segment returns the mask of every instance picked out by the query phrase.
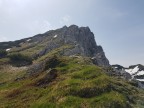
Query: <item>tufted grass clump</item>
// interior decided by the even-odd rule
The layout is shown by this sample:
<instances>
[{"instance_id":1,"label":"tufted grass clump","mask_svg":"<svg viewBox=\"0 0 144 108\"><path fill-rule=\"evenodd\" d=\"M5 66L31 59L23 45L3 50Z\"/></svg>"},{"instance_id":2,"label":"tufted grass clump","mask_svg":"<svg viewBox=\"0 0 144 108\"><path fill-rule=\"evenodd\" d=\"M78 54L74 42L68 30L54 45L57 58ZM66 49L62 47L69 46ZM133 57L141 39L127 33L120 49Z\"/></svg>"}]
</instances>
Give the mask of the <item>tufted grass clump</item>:
<instances>
[{"instance_id":1,"label":"tufted grass clump","mask_svg":"<svg viewBox=\"0 0 144 108\"><path fill-rule=\"evenodd\" d=\"M11 64L18 67L23 66L29 65L32 64L32 58L28 56L24 55L20 53L16 53L9 55L9 56Z\"/></svg>"}]
</instances>

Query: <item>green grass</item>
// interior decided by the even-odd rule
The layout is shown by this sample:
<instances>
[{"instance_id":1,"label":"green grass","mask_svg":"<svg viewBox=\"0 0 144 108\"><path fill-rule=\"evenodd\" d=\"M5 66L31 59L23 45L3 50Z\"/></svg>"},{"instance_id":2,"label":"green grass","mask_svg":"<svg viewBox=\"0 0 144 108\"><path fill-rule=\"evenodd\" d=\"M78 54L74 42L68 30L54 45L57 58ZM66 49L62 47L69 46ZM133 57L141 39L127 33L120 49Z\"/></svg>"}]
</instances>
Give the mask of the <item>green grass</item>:
<instances>
[{"instance_id":1,"label":"green grass","mask_svg":"<svg viewBox=\"0 0 144 108\"><path fill-rule=\"evenodd\" d=\"M134 106L135 105L139 106L142 104L136 104L129 100L127 96L135 96L135 94L139 94L138 90L127 82L111 77L106 74L105 73L102 68L92 65L88 58L78 57L66 57L62 56L64 57L58 58L60 62L55 68L58 72L57 74L57 78L51 82L47 84L44 84L44 86L37 86L36 84L39 80L44 78L47 74L46 72L42 72L38 74L25 79L24 80L11 82L1 85L0 86L0 107L3 108L130 108ZM134 100L134 98L131 99Z\"/></svg>"},{"instance_id":2,"label":"green grass","mask_svg":"<svg viewBox=\"0 0 144 108\"><path fill-rule=\"evenodd\" d=\"M10 60L8 59L10 58L1 58L0 61L0 65L3 65L8 64Z\"/></svg>"},{"instance_id":3,"label":"green grass","mask_svg":"<svg viewBox=\"0 0 144 108\"><path fill-rule=\"evenodd\" d=\"M36 54L40 52L41 50L41 49L45 48L46 44L47 43L43 43L36 45L32 47L22 51L20 53L31 56L34 54Z\"/></svg>"}]
</instances>

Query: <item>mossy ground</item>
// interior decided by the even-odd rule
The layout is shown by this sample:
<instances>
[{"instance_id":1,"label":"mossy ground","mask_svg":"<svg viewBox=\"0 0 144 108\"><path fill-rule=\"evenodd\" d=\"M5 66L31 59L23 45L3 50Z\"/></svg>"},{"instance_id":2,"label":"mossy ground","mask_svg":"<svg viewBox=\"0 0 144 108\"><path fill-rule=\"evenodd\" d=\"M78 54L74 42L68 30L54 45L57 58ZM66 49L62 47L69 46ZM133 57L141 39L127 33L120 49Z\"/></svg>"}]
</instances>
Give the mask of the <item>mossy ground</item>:
<instances>
[{"instance_id":1,"label":"mossy ground","mask_svg":"<svg viewBox=\"0 0 144 108\"><path fill-rule=\"evenodd\" d=\"M141 103L137 105L134 101L139 94L140 96L140 91L131 85L127 82L109 76L105 73L103 69L92 64L91 65L91 61L87 58L85 58L78 56L74 57L62 57L58 58L60 62L55 68L58 71L56 79L55 79L49 83L45 84L42 86L37 86L36 83L40 80L41 80L46 76L47 72L47 69L43 72L34 75L25 79L18 81L14 81L14 76L10 80L5 83L0 85L0 108L129 108L137 106L138 107L142 105ZM24 72L20 72L19 74L21 73L22 74ZM17 76L16 74L15 77Z\"/></svg>"}]
</instances>

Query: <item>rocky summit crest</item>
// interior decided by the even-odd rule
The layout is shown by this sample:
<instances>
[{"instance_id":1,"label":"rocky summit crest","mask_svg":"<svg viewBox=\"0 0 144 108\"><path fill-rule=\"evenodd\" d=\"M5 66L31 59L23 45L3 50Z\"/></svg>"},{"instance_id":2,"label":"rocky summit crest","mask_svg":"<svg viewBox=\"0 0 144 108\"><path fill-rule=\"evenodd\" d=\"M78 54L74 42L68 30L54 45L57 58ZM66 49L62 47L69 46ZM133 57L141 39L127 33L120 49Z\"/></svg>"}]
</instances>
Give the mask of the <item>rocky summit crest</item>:
<instances>
[{"instance_id":1,"label":"rocky summit crest","mask_svg":"<svg viewBox=\"0 0 144 108\"><path fill-rule=\"evenodd\" d=\"M89 57L91 58L94 64L101 66L109 66L109 62L105 55L105 54L101 46L98 46L95 41L94 35L89 28L90 27L79 27L75 25L68 26L70 27L65 26L59 29L55 30L51 30L43 34L39 34L33 37L28 38L12 42L6 42L0 43L1 48L3 48L6 50L11 48L11 51L17 50L20 51L28 50L28 52L34 52L30 54L33 58L36 58L44 55L50 52L55 49L60 48L61 48L61 51L59 53L62 55L68 56L75 55L79 55ZM40 46L38 50L36 51L30 51L37 46ZM15 46L19 48L17 49L12 48L15 47Z\"/></svg>"}]
</instances>

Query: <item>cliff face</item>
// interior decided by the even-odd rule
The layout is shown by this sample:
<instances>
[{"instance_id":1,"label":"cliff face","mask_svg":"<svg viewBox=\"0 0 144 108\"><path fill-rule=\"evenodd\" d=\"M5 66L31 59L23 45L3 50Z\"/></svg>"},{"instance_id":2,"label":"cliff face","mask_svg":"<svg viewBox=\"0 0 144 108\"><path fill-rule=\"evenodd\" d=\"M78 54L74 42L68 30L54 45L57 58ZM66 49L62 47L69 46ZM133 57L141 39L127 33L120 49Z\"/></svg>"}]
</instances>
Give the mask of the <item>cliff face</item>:
<instances>
[{"instance_id":1,"label":"cliff face","mask_svg":"<svg viewBox=\"0 0 144 108\"><path fill-rule=\"evenodd\" d=\"M30 55L35 58L40 57L54 50L55 49L61 48L60 54L63 55L68 56L75 55L79 55L89 57L91 58L94 64L101 66L109 66L109 62L107 58L106 59L105 54L102 48L102 47L97 45L94 38L94 34L92 33L88 27L79 27L75 25L68 26L70 27L65 26L62 28L55 30L51 30L43 34L39 34L32 37L16 41L12 42L6 42L0 43L0 48L6 49L11 49L11 51L20 52L25 54L26 52L29 56ZM65 47L68 46L70 47Z\"/></svg>"},{"instance_id":2,"label":"cliff face","mask_svg":"<svg viewBox=\"0 0 144 108\"><path fill-rule=\"evenodd\" d=\"M64 26L63 28L57 30L46 32L44 35L48 37L49 37L50 40L53 40L49 42L46 48L39 53L41 55L45 54L46 53L50 52L51 49L57 48L63 45L70 45L73 47L68 49L63 49L63 50L62 54L67 56L74 55L79 55L84 56L91 57L91 58L96 65L105 66L109 66L109 62L107 58L106 59L105 54L102 48L102 47L97 45L94 38L94 34L92 33L88 27L79 27L75 25L72 25L69 27Z\"/></svg>"}]
</instances>

